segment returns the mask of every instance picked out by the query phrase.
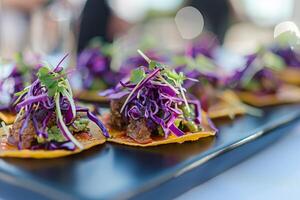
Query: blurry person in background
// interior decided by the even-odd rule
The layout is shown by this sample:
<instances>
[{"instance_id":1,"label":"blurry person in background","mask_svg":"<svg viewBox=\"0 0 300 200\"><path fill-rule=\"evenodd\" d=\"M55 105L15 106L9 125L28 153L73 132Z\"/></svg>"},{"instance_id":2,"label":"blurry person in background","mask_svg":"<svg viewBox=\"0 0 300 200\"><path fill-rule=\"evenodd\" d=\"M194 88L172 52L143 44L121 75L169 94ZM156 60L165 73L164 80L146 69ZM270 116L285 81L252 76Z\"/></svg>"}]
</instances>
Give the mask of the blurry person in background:
<instances>
[{"instance_id":1,"label":"blurry person in background","mask_svg":"<svg viewBox=\"0 0 300 200\"><path fill-rule=\"evenodd\" d=\"M27 12L27 13L40 6L44 3L48 1L46 0L25 0L27 1L21 0L2 0L2 4L3 8L10 8L17 9L21 11Z\"/></svg>"},{"instance_id":2,"label":"blurry person in background","mask_svg":"<svg viewBox=\"0 0 300 200\"><path fill-rule=\"evenodd\" d=\"M84 47L88 44L90 40L96 37L101 37L105 41L111 42L115 36L117 36L122 33L126 32L130 28L130 24L113 13L107 3L107 1L91 0L87 0L83 10L81 18L78 45L78 52L81 52Z\"/></svg>"},{"instance_id":3,"label":"blurry person in background","mask_svg":"<svg viewBox=\"0 0 300 200\"><path fill-rule=\"evenodd\" d=\"M0 3L0 56L6 57L10 58L16 51L20 51L24 49L28 42L29 38L30 30L29 26L30 20L30 13L36 9L40 7L48 1L46 0L2 0Z\"/></svg>"},{"instance_id":4,"label":"blurry person in background","mask_svg":"<svg viewBox=\"0 0 300 200\"><path fill-rule=\"evenodd\" d=\"M215 34L221 43L223 42L225 34L230 24L229 24L231 12L230 14L230 1L228 0L193 0L191 1L190 1L189 5L194 7L198 9L202 14L204 18L205 29Z\"/></svg>"},{"instance_id":5,"label":"blurry person in background","mask_svg":"<svg viewBox=\"0 0 300 200\"><path fill-rule=\"evenodd\" d=\"M230 12L228 0L204 0L200 1L194 0L189 1L177 0L170 1L168 0L164 1L148 0L130 0L126 1L116 0L101 1L97 0L87 0L86 4L83 10L80 26L79 40L78 45L78 52L80 52L88 43L92 38L99 36L105 41L111 41L115 38L123 34L136 24L143 21L147 17L147 13L153 14L153 13L157 12L161 14L161 22L162 26L166 26L170 25L171 20L168 25L164 23L167 20L162 19L170 13L174 13L169 16L174 18L176 11L185 6L192 6L198 10L203 15L205 27L208 30L216 34L219 40L223 41L224 36L229 23L229 18ZM175 27L170 27L166 34L168 33L171 39L173 33L177 29L171 30ZM162 32L165 30L159 27L156 32ZM163 37L158 36L159 40Z\"/></svg>"},{"instance_id":6,"label":"blurry person in background","mask_svg":"<svg viewBox=\"0 0 300 200\"><path fill-rule=\"evenodd\" d=\"M0 0L0 57L9 58L13 58L16 52L25 52L29 51L41 55L44 59L49 60L54 63L58 57L61 57L68 53L72 54L76 50L75 39L76 33L75 26L82 9L85 0Z\"/></svg>"}]
</instances>

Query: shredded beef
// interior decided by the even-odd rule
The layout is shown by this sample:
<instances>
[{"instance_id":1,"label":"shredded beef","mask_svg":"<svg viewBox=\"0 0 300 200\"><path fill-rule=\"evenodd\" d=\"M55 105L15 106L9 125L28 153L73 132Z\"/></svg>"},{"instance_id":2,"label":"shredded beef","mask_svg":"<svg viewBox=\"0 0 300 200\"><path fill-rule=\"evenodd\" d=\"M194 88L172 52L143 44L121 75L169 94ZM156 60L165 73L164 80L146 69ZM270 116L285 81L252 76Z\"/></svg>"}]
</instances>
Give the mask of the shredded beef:
<instances>
[{"instance_id":1,"label":"shredded beef","mask_svg":"<svg viewBox=\"0 0 300 200\"><path fill-rule=\"evenodd\" d=\"M120 112L121 108L125 101L126 97L125 97L120 100L112 100L110 104L111 110L111 115L110 122L113 127L119 130L125 130L128 137L132 138L134 140L139 143L147 143L151 142L151 137L150 137L152 132L155 127L151 123L147 123L146 119L142 119L136 120L130 119L130 121L127 120Z\"/></svg>"},{"instance_id":2,"label":"shredded beef","mask_svg":"<svg viewBox=\"0 0 300 200\"><path fill-rule=\"evenodd\" d=\"M121 115L120 111L122 107L123 103L124 105L125 98L124 98L120 100L112 100L110 104L111 112L110 124L115 128L121 130L125 129L128 123L127 119Z\"/></svg>"},{"instance_id":3,"label":"shredded beef","mask_svg":"<svg viewBox=\"0 0 300 200\"><path fill-rule=\"evenodd\" d=\"M128 126L126 131L127 135L128 136L134 140L139 143L147 143L151 142L151 138L150 138L152 130L147 126L146 119L141 119L137 120L130 120L130 122Z\"/></svg>"},{"instance_id":4,"label":"shredded beef","mask_svg":"<svg viewBox=\"0 0 300 200\"><path fill-rule=\"evenodd\" d=\"M30 119L27 126L21 134L22 134L21 143L21 147L22 149L26 149L30 148L33 143L36 142L36 136L37 134L35 129L33 123L32 119ZM8 142L13 145L18 145L19 141L19 132L25 120L24 116L22 116L21 118L14 123L10 129L10 134L8 138ZM42 125L41 123L47 115L47 112L39 111L35 114L35 116L39 124L38 126L41 127ZM56 117L54 113L50 118L47 124L47 127L50 127L56 124Z\"/></svg>"},{"instance_id":5,"label":"shredded beef","mask_svg":"<svg viewBox=\"0 0 300 200\"><path fill-rule=\"evenodd\" d=\"M24 130L21 137L21 148L27 149L30 148L32 143L36 140L35 135L36 137L36 132L34 128L32 120L29 120L27 127ZM14 123L10 129L10 134L8 138L8 142L13 145L18 145L19 139L19 131L21 128L25 120L26 119L22 118Z\"/></svg>"},{"instance_id":6,"label":"shredded beef","mask_svg":"<svg viewBox=\"0 0 300 200\"><path fill-rule=\"evenodd\" d=\"M38 122L42 122L48 115L48 112L46 112L42 110L38 110L35 114L35 116ZM53 112L47 124L47 127L51 127L55 125L56 125L56 116L55 112Z\"/></svg>"}]
</instances>

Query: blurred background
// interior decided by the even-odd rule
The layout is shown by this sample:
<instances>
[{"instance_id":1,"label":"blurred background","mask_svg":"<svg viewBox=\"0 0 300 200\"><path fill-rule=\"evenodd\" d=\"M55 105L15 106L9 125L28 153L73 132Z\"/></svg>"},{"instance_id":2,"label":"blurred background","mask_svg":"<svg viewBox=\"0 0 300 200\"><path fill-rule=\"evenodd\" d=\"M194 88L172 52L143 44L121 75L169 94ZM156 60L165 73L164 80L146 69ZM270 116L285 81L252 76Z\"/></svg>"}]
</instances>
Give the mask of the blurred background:
<instances>
[{"instance_id":1,"label":"blurred background","mask_svg":"<svg viewBox=\"0 0 300 200\"><path fill-rule=\"evenodd\" d=\"M300 1L292 0L192 0L188 1L182 0L109 0L105 1L91 0L0 0L0 57L12 58L17 51L31 51L52 58L61 57L68 52L74 60L77 52L81 51L93 37L99 36L102 40L110 42L118 40L122 52L134 50L139 45L158 45L162 48L173 50L181 49L184 44L194 40L206 33L213 33L224 47L231 52L246 54L255 50L259 44L264 44L272 41L274 28L280 22L288 20L300 24L300 13L295 11L300 10Z\"/></svg>"},{"instance_id":2,"label":"blurred background","mask_svg":"<svg viewBox=\"0 0 300 200\"><path fill-rule=\"evenodd\" d=\"M300 0L0 0L0 58L11 59L15 58L16 52L30 52L34 55L39 55L54 65L68 53L68 66L75 66L78 54L87 46L93 38L98 37L104 42L117 44L117 54L136 54L136 49L159 48L168 51L177 52L182 51L187 44L197 41L202 37L209 37L212 43L217 42L224 47L219 55L223 66L233 66L242 66L234 62L239 62L240 56L252 53L261 45L266 45L272 42L274 38L274 28L283 21L291 21L291 27L283 27L283 29L293 29L293 24L300 25ZM38 57L36 61L31 57L28 61L35 63L39 62ZM75 76L77 84L81 76ZM2 73L0 64L0 81ZM6 102L10 102L9 95Z\"/></svg>"}]
</instances>

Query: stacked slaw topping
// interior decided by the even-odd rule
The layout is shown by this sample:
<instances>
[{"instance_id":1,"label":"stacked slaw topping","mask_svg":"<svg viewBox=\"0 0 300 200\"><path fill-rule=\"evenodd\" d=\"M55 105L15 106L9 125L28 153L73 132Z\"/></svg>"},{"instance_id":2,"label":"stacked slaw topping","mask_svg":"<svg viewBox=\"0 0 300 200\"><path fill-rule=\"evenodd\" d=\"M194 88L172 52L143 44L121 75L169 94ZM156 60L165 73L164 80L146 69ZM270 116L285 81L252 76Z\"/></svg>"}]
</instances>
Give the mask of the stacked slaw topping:
<instances>
[{"instance_id":1,"label":"stacked slaw topping","mask_svg":"<svg viewBox=\"0 0 300 200\"><path fill-rule=\"evenodd\" d=\"M31 147L32 149L41 148L45 148L51 150L61 149L74 150L77 146L80 150L84 147L82 145L74 136L71 130L75 129L83 130L87 130L86 126L80 128L79 126L87 125L86 124L77 113L82 112L86 114L89 120L90 120L97 124L101 130L104 136L109 137L108 133L102 122L87 109L79 107L76 107L73 97L72 91L68 80L67 79L67 74L60 65L63 60L52 70L47 66L44 66L40 68L37 74L37 79L29 86L20 92L16 94L18 97L15 102L16 111L19 111L16 121L23 119L21 127L18 133L19 135L18 146L21 150L22 135L24 131L28 126L29 122L33 122L34 129L36 133L37 144ZM48 126L53 117L55 122L51 127ZM40 118L41 112L44 117L39 121ZM55 132L56 136L51 134L51 133Z\"/></svg>"},{"instance_id":2,"label":"stacked slaw topping","mask_svg":"<svg viewBox=\"0 0 300 200\"><path fill-rule=\"evenodd\" d=\"M202 130L201 121L201 106L199 101L195 100L190 100L186 95L186 91L183 87L183 82L188 79L182 72L178 73L164 65L155 61L150 60L145 54L138 50L141 55L148 63L148 67L142 66L132 71L130 78L122 81L113 89L102 92L101 95L105 95L112 100L125 99L119 112L127 121L145 119L152 126L152 130L158 130L160 135L164 135L166 139L172 131L178 137L185 134L185 132L197 132Z\"/></svg>"}]
</instances>

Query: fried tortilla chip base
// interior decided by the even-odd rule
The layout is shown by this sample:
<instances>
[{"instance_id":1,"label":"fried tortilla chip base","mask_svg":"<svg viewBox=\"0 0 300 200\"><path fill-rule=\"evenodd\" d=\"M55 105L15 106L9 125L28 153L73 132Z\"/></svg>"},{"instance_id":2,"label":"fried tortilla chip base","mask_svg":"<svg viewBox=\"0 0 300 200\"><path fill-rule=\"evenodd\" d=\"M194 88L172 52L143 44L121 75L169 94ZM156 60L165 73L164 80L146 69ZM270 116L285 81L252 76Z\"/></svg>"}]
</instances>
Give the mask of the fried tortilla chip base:
<instances>
[{"instance_id":1,"label":"fried tortilla chip base","mask_svg":"<svg viewBox=\"0 0 300 200\"><path fill-rule=\"evenodd\" d=\"M286 67L286 68L278 73L278 75L279 79L280 79L285 82L291 84L296 85L300 85L300 69L295 67Z\"/></svg>"},{"instance_id":2,"label":"fried tortilla chip base","mask_svg":"<svg viewBox=\"0 0 300 200\"><path fill-rule=\"evenodd\" d=\"M15 121L16 115L13 114L8 112L0 112L0 122L1 120L5 122L5 124L11 124Z\"/></svg>"},{"instance_id":3,"label":"fried tortilla chip base","mask_svg":"<svg viewBox=\"0 0 300 200\"><path fill-rule=\"evenodd\" d=\"M245 108L240 101L239 97L233 92L228 90L229 91L226 91L222 92L220 100L209 108L208 114L211 119L221 118L228 117L233 118L238 115L241 115L246 113L246 109Z\"/></svg>"},{"instance_id":4,"label":"fried tortilla chip base","mask_svg":"<svg viewBox=\"0 0 300 200\"><path fill-rule=\"evenodd\" d=\"M143 147L156 146L164 144L177 143L181 143L189 141L195 141L205 137L211 136L215 135L214 134L208 131L206 132L188 133L183 136L179 137L177 137L173 134L170 134L168 138L166 139L162 137L152 139L152 142L144 144L138 143L136 142L125 134L126 133L119 132L115 130L111 130L110 132L111 138L108 138L107 141L108 141L116 143L123 144L131 146L136 146Z\"/></svg>"},{"instance_id":5,"label":"fried tortilla chip base","mask_svg":"<svg viewBox=\"0 0 300 200\"><path fill-rule=\"evenodd\" d=\"M213 136L217 133L209 127L208 122L206 118L206 114L204 112L202 115L202 122L204 125L204 130L199 132L193 133L187 133L179 138L172 133L171 132L167 139L162 136L152 137L152 141L148 143L143 144L135 141L129 137L128 137L124 131L119 131L112 128L108 125L105 126L109 129L108 130L111 138L107 138L107 141L114 142L114 143L123 144L131 146L147 147L152 146L156 146L165 144L176 143L181 143L189 141L195 141L205 137ZM103 121L105 121L107 125L109 121L109 116L107 116L107 118Z\"/></svg>"},{"instance_id":6,"label":"fried tortilla chip base","mask_svg":"<svg viewBox=\"0 0 300 200\"><path fill-rule=\"evenodd\" d=\"M278 90L276 94L259 95L254 93L248 92L237 92L237 94L242 101L251 105L259 107L277 105L293 103L299 103L300 101L300 88L296 86L290 85L282 85Z\"/></svg>"},{"instance_id":7,"label":"fried tortilla chip base","mask_svg":"<svg viewBox=\"0 0 300 200\"><path fill-rule=\"evenodd\" d=\"M86 150L98 145L105 143L106 139L102 134L100 129L93 123L91 122L89 125L91 137L84 134L79 134L75 136L78 141L82 144L84 148L82 150L77 148L75 151L61 150L30 150L28 149L20 150L15 146L11 145L7 143L7 138L4 134L4 128L0 128L0 157L7 157L24 158L45 159L55 158L62 157L79 153L84 150Z\"/></svg>"},{"instance_id":8,"label":"fried tortilla chip base","mask_svg":"<svg viewBox=\"0 0 300 200\"><path fill-rule=\"evenodd\" d=\"M238 115L242 115L245 114L246 111L244 107L240 105L234 106L228 104L228 103L220 101L220 102L210 107L208 114L211 119L221 118L228 117L233 118Z\"/></svg>"}]
</instances>

